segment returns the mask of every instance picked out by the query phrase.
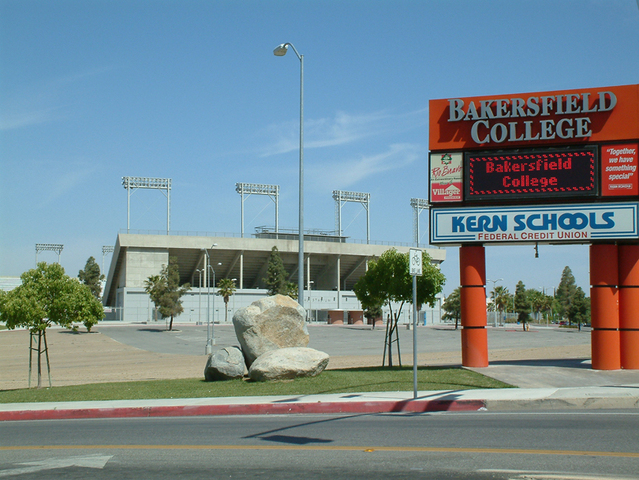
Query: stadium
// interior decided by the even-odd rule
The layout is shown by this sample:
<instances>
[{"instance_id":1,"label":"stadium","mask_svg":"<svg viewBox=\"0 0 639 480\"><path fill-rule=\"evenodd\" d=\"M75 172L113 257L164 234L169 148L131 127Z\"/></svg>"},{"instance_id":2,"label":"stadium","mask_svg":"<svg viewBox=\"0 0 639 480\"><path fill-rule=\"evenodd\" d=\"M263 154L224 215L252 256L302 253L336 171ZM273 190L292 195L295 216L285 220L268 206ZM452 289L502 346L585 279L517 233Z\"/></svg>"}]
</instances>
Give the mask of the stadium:
<instances>
[{"instance_id":1,"label":"stadium","mask_svg":"<svg viewBox=\"0 0 639 480\"><path fill-rule=\"evenodd\" d=\"M203 324L209 318L216 323L230 322L235 311L267 295L265 280L269 257L273 247L277 247L290 281L298 278L299 233L279 229L277 219L277 194L280 187L249 184L236 184L237 190L241 194L261 192L274 198L276 206L275 228L258 227L251 237L245 237L242 217L241 234L174 233L170 231L170 179L152 179L136 177L123 177L124 188L161 188L167 191L167 232L135 233L129 229L117 236L103 294L103 298L108 320L138 323L163 321L155 312L154 306L145 290L145 281L151 276L159 274L163 266L167 265L170 257L176 257L179 268L180 283L189 283L192 288L182 299L184 310L177 320L181 323ZM362 323L361 305L353 292L353 286L366 271L367 263L392 247L405 254L415 244L380 244L367 239L359 243L339 234L341 230L339 214L340 208L336 208L336 220L337 232L304 230L304 304L311 322L348 323ZM216 294L218 281L223 278L234 279L237 289L230 299L226 313L222 297ZM334 191L334 197L339 207L346 201L359 201L368 210L368 194ZM441 302L433 308L424 306L418 317L418 322L441 323ZM445 250L437 248L419 248L429 255L435 265L445 261ZM401 323L412 323L412 308L403 308ZM424 207L414 199L410 202L416 213L417 230L419 209ZM388 314L386 309L383 314L385 319Z\"/></svg>"}]
</instances>

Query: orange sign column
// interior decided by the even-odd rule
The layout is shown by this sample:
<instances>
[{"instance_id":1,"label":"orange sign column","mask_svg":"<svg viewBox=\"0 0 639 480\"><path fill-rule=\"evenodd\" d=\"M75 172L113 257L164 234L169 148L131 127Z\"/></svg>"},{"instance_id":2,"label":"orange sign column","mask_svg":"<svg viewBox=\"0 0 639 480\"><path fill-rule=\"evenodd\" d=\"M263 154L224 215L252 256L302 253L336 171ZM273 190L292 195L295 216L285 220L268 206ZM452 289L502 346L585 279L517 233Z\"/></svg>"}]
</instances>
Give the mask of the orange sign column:
<instances>
[{"instance_id":1,"label":"orange sign column","mask_svg":"<svg viewBox=\"0 0 639 480\"><path fill-rule=\"evenodd\" d=\"M616 244L591 244L590 249L591 315L591 321L592 329L591 338L592 368L600 370L616 370L621 368L620 351L618 290L617 286L619 282L618 265L618 250Z\"/></svg>"},{"instance_id":2,"label":"orange sign column","mask_svg":"<svg viewBox=\"0 0 639 480\"><path fill-rule=\"evenodd\" d=\"M487 322L485 285L486 281L485 266L485 250L483 246L461 246L460 251L461 316L462 330L462 365L468 367L488 367L488 351L486 326Z\"/></svg>"},{"instance_id":3,"label":"orange sign column","mask_svg":"<svg viewBox=\"0 0 639 480\"><path fill-rule=\"evenodd\" d=\"M625 369L639 369L639 245L622 245L618 246L619 254L619 311L620 345L621 367Z\"/></svg>"}]
</instances>

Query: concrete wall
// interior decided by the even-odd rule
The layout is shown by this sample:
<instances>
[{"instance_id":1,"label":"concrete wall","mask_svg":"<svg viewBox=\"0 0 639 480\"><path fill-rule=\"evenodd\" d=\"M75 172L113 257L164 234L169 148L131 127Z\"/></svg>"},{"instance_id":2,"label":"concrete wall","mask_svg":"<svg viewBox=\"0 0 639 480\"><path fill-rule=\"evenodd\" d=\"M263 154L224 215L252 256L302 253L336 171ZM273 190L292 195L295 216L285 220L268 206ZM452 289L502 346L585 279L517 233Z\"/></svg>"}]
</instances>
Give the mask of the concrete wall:
<instances>
[{"instance_id":1,"label":"concrete wall","mask_svg":"<svg viewBox=\"0 0 639 480\"><path fill-rule=\"evenodd\" d=\"M168 265L169 259L169 253L165 250L153 250L145 248L129 248L126 253L126 261L123 267L125 278L125 283L118 283L118 285L125 285L132 288L144 288L145 282L151 275L159 275L164 265Z\"/></svg>"}]
</instances>

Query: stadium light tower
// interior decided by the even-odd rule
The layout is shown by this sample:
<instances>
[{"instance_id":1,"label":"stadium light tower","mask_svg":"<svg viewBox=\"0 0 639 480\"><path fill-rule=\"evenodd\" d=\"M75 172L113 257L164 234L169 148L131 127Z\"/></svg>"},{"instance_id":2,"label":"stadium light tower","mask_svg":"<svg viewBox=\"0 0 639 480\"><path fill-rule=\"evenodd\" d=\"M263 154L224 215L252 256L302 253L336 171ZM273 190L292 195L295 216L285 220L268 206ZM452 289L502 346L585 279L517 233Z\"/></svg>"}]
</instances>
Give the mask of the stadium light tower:
<instances>
[{"instance_id":1,"label":"stadium light tower","mask_svg":"<svg viewBox=\"0 0 639 480\"><path fill-rule=\"evenodd\" d=\"M303 210L304 206L303 195L304 176L303 171L303 129L304 69L304 56L299 54L293 44L289 43L284 43L275 48L273 52L275 56L285 56L290 46L300 61L300 127L299 150L299 235L298 272L298 302L303 308L304 298L304 240L303 217Z\"/></svg>"}]
</instances>

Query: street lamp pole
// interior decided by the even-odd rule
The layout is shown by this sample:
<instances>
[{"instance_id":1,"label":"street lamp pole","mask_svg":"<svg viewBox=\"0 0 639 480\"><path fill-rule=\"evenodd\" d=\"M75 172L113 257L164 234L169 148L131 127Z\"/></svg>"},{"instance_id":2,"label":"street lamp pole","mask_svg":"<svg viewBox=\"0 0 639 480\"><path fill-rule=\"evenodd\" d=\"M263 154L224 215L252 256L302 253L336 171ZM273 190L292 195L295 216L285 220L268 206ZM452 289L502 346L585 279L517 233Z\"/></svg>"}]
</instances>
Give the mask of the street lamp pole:
<instances>
[{"instance_id":1,"label":"street lamp pole","mask_svg":"<svg viewBox=\"0 0 639 480\"><path fill-rule=\"evenodd\" d=\"M210 282L208 278L208 270L210 267L214 274L214 278L213 280L215 283L215 272L211 266L210 257L207 249L202 248L201 250L206 254L205 264L205 277L207 285L207 342L205 348L205 354L209 355L212 354L212 346L215 344L213 328L211 324L210 305ZM216 246L218 244L214 244L211 248Z\"/></svg>"},{"instance_id":2,"label":"street lamp pole","mask_svg":"<svg viewBox=\"0 0 639 480\"><path fill-rule=\"evenodd\" d=\"M299 238L298 269L298 302L303 308L304 300L304 228L303 224L304 216L303 212L304 208L303 188L304 184L303 149L303 138L304 84L304 56L299 54L293 44L289 43L284 43L275 48L273 52L275 56L283 56L287 53L289 45L291 47L300 61L300 127L299 150L299 230L298 234Z\"/></svg>"},{"instance_id":3,"label":"street lamp pole","mask_svg":"<svg viewBox=\"0 0 639 480\"><path fill-rule=\"evenodd\" d=\"M202 280L202 273L205 269L196 269L199 275L199 280L198 301L198 324L201 324L201 300Z\"/></svg>"},{"instance_id":4,"label":"street lamp pole","mask_svg":"<svg viewBox=\"0 0 639 480\"><path fill-rule=\"evenodd\" d=\"M494 305L493 306L493 311L494 327L497 327L498 325L496 311L496 303L495 305L496 297L495 290L497 281L498 282L503 281L503 280L504 279L500 278L496 280L492 280L488 279L488 282L492 282L493 284L493 297L494 295L493 301Z\"/></svg>"}]
</instances>

